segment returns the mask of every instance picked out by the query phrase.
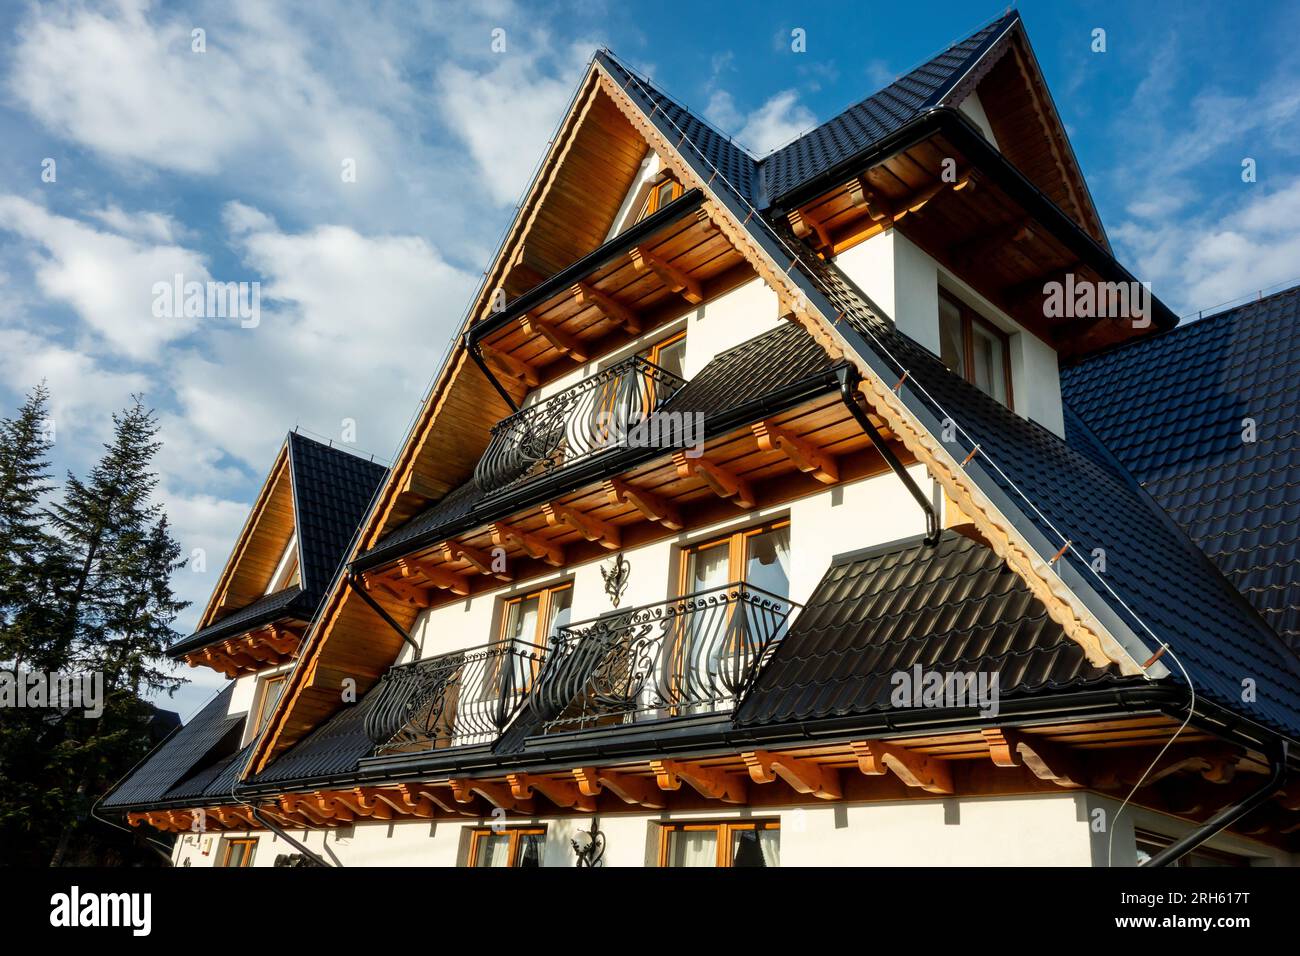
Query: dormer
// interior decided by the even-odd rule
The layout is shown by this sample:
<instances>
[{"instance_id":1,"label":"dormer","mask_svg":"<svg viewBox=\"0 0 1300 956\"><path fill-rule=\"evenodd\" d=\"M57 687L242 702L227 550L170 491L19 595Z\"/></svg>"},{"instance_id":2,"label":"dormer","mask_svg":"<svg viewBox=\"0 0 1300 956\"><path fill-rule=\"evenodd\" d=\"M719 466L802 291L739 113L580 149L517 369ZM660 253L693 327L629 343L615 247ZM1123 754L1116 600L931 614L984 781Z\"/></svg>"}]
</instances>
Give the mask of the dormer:
<instances>
[{"instance_id":1,"label":"dormer","mask_svg":"<svg viewBox=\"0 0 1300 956\"><path fill-rule=\"evenodd\" d=\"M342 562L348 545L385 471L382 466L293 432L283 444L194 633L171 647L169 654L194 666L208 666L232 678L281 666L292 659L308 622Z\"/></svg>"}]
</instances>

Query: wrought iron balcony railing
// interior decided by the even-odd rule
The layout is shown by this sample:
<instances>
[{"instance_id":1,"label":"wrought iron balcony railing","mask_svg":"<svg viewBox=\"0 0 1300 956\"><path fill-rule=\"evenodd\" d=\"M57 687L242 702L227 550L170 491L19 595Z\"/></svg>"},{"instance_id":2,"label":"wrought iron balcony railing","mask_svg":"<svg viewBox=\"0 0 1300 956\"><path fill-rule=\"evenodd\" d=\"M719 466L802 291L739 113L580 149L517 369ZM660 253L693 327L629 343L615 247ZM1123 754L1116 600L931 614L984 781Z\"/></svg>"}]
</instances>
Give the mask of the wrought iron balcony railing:
<instances>
[{"instance_id":1,"label":"wrought iron balcony railing","mask_svg":"<svg viewBox=\"0 0 1300 956\"><path fill-rule=\"evenodd\" d=\"M744 693L786 631L795 603L770 592L742 582L698 592L678 599L619 612L558 629L547 652L547 661L538 677L529 706L547 730L568 730L730 710Z\"/></svg>"},{"instance_id":2,"label":"wrought iron balcony railing","mask_svg":"<svg viewBox=\"0 0 1300 956\"><path fill-rule=\"evenodd\" d=\"M625 447L634 428L684 386L684 380L637 355L604 369L572 387L504 419L493 428L491 442L475 469L475 481L484 491L493 491L617 447Z\"/></svg>"},{"instance_id":3,"label":"wrought iron balcony railing","mask_svg":"<svg viewBox=\"0 0 1300 956\"><path fill-rule=\"evenodd\" d=\"M494 741L514 717L533 688L543 657L543 650L533 644L516 641L500 641L489 645L454 652L394 667L384 675L375 691L376 699L365 716L365 730L377 747L376 754L411 752Z\"/></svg>"}]
</instances>

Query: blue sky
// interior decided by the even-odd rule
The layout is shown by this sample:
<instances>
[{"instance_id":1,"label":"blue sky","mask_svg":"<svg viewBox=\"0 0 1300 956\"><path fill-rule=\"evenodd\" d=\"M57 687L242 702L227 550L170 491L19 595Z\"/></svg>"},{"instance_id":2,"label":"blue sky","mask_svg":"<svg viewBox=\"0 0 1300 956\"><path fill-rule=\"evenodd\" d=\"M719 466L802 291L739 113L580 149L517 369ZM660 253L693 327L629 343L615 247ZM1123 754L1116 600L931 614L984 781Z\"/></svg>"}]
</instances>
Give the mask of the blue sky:
<instances>
[{"instance_id":1,"label":"blue sky","mask_svg":"<svg viewBox=\"0 0 1300 956\"><path fill-rule=\"evenodd\" d=\"M138 391L159 410L163 422L160 493L186 550L204 549L207 570L179 572L177 590L202 605L284 434L295 425L338 441L346 418L356 422L355 449L390 459L593 49L603 43L760 155L870 93L999 13L1003 6L966 3L581 3L369 4L336 0L300 3L119 1L6 6L0 17L0 400L11 410L29 386L45 378L54 392L57 467L84 470L107 433L109 413ZM1300 8L1294 4L1080 3L1021 3L1030 37L1120 259L1180 313L1192 313L1300 279L1300 56ZM179 273L192 280L261 282L261 323L254 329L232 320L153 317L153 284ZM201 669L173 705L187 717L221 679ZM806 31L807 52L791 51L793 29ZM1244 158L1256 161L1256 182L1241 181ZM1093 53L1093 30L1105 29L1106 51ZM191 49L195 27L205 30L206 52ZM55 160L55 181L41 180L45 159ZM355 182L343 182L343 161L355 162ZM491 49L496 29L505 30L505 51Z\"/></svg>"}]
</instances>

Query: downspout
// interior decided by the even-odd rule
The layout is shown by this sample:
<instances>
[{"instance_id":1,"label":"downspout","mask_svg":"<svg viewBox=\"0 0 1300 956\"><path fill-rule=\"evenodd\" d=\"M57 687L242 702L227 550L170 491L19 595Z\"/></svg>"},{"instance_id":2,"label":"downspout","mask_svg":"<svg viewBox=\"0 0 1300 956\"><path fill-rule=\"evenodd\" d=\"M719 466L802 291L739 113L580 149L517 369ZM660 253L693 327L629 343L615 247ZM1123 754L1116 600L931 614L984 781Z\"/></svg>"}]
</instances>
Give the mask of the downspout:
<instances>
[{"instance_id":1,"label":"downspout","mask_svg":"<svg viewBox=\"0 0 1300 956\"><path fill-rule=\"evenodd\" d=\"M305 845L294 838L282 828L266 817L255 804L247 804L250 808L253 816L256 821L277 835L303 854L313 865L328 868L333 866Z\"/></svg>"},{"instance_id":2,"label":"downspout","mask_svg":"<svg viewBox=\"0 0 1300 956\"><path fill-rule=\"evenodd\" d=\"M859 403L857 388L860 377L856 369L850 365L842 365L835 370L843 402L895 475L902 481L924 512L926 521L926 535L924 540L927 546L934 547L938 542L941 529L939 520L932 503L915 482L912 477L886 443Z\"/></svg>"},{"instance_id":3,"label":"downspout","mask_svg":"<svg viewBox=\"0 0 1300 956\"><path fill-rule=\"evenodd\" d=\"M1280 788L1285 777L1288 752L1287 741L1281 741L1279 748L1269 755L1273 769L1266 783L1235 804L1226 808L1149 859L1143 867L1161 867L1170 865L1243 817L1264 803Z\"/></svg>"},{"instance_id":4,"label":"downspout","mask_svg":"<svg viewBox=\"0 0 1300 956\"><path fill-rule=\"evenodd\" d=\"M470 356L495 389L504 399L513 412L519 412L519 406L489 368L479 352L477 341L471 339L468 332L463 337L464 344Z\"/></svg>"},{"instance_id":5,"label":"downspout","mask_svg":"<svg viewBox=\"0 0 1300 956\"><path fill-rule=\"evenodd\" d=\"M346 579L349 585L393 630L397 632L412 649L416 659L421 656L422 651L418 643L401 626L366 590L363 584L358 579L356 571L349 571Z\"/></svg>"}]
</instances>

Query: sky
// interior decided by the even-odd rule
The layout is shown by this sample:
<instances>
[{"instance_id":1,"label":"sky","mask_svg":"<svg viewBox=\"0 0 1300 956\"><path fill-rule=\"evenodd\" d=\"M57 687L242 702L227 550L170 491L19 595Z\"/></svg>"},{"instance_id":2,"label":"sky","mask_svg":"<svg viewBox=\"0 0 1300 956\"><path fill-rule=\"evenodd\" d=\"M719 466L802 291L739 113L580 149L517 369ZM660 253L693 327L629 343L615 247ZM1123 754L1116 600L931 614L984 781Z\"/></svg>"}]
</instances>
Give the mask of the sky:
<instances>
[{"instance_id":1,"label":"sky","mask_svg":"<svg viewBox=\"0 0 1300 956\"><path fill-rule=\"evenodd\" d=\"M0 414L11 414L31 386L44 379L53 393L56 471L86 472L109 433L111 413L140 393L162 422L158 492L186 554L203 554L174 577L177 594L195 603L176 623L181 632L192 630L286 432L296 427L387 463L393 457L593 51L604 44L760 157L842 110L1000 14L1005 6L979 3L601 3L512 2L441 3L86 0L3 5L0 26ZM1300 280L1300 4L1025 2L1018 7L1118 257L1179 314L1192 316ZM259 283L258 321L168 314L157 293L181 280ZM180 669L191 682L164 705L188 718L223 680L209 669ZM794 30L803 30L805 50L791 49Z\"/></svg>"}]
</instances>

